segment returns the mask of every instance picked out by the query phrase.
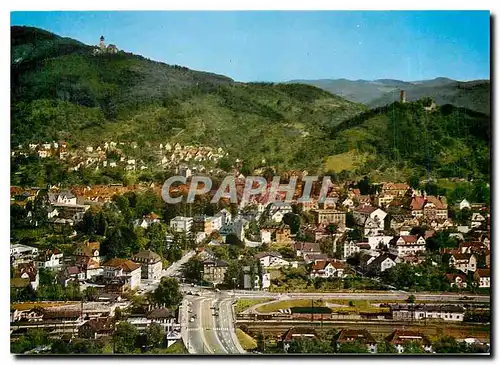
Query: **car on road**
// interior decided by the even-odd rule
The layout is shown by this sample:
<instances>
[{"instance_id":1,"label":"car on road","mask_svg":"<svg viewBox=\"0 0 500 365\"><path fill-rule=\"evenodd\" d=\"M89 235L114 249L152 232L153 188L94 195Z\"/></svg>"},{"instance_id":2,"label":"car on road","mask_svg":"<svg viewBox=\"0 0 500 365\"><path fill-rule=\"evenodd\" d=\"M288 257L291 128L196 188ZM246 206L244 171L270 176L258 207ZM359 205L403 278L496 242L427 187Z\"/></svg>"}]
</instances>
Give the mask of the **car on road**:
<instances>
[{"instance_id":1,"label":"car on road","mask_svg":"<svg viewBox=\"0 0 500 365\"><path fill-rule=\"evenodd\" d=\"M194 317L191 317L190 320L190 322L194 322L195 318L194 320Z\"/></svg>"}]
</instances>

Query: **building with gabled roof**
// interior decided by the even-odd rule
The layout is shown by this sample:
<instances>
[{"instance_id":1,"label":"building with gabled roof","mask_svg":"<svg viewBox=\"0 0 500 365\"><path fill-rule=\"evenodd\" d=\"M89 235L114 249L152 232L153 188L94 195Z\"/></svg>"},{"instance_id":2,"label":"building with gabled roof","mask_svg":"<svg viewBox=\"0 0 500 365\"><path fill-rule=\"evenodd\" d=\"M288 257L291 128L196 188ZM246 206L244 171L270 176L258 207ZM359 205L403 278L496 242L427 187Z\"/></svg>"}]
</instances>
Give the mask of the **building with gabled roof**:
<instances>
[{"instance_id":1,"label":"building with gabled roof","mask_svg":"<svg viewBox=\"0 0 500 365\"><path fill-rule=\"evenodd\" d=\"M291 342L298 339L311 338L319 338L318 334L314 328L296 327L291 327L281 336L280 340L280 344L284 351L286 352L289 348Z\"/></svg>"},{"instance_id":2,"label":"building with gabled roof","mask_svg":"<svg viewBox=\"0 0 500 365\"><path fill-rule=\"evenodd\" d=\"M373 337L370 332L365 329L342 329L333 337L332 342L332 346L334 350L339 351L341 345L349 343L359 343L366 346L370 353L377 353L377 343Z\"/></svg>"},{"instance_id":3,"label":"building with gabled roof","mask_svg":"<svg viewBox=\"0 0 500 365\"><path fill-rule=\"evenodd\" d=\"M150 250L142 250L135 254L132 259L136 263L141 264L141 278L143 279L156 280L161 278L162 268L162 260L160 256L154 252Z\"/></svg>"},{"instance_id":4,"label":"building with gabled roof","mask_svg":"<svg viewBox=\"0 0 500 365\"><path fill-rule=\"evenodd\" d=\"M427 337L418 332L397 329L388 336L387 336L385 340L395 346L399 354L404 352L404 346L410 342L415 342L419 343L426 352L432 352L432 347L431 343Z\"/></svg>"},{"instance_id":5,"label":"building with gabled roof","mask_svg":"<svg viewBox=\"0 0 500 365\"><path fill-rule=\"evenodd\" d=\"M310 277L312 278L319 277L323 278L338 277L340 278L344 276L345 265L343 262L334 260L317 260L311 267Z\"/></svg>"},{"instance_id":6,"label":"building with gabled roof","mask_svg":"<svg viewBox=\"0 0 500 365\"><path fill-rule=\"evenodd\" d=\"M457 270L464 272L466 274L470 272L475 272L477 268L477 259L475 254L467 253L461 254L463 253L452 253L449 259L449 265Z\"/></svg>"},{"instance_id":7,"label":"building with gabled roof","mask_svg":"<svg viewBox=\"0 0 500 365\"><path fill-rule=\"evenodd\" d=\"M92 242L87 241L85 242L78 243L76 248L74 252L74 256L78 259L80 257L88 257L98 262L100 261L100 243L96 241Z\"/></svg>"},{"instance_id":8,"label":"building with gabled roof","mask_svg":"<svg viewBox=\"0 0 500 365\"><path fill-rule=\"evenodd\" d=\"M490 284L491 278L490 268L478 268L474 274L474 278L478 284L479 289L480 288L490 288Z\"/></svg>"},{"instance_id":9,"label":"building with gabled roof","mask_svg":"<svg viewBox=\"0 0 500 365\"><path fill-rule=\"evenodd\" d=\"M124 277L129 285L130 288L133 289L139 287L141 280L141 265L138 264L128 259L114 258L109 260L102 265L103 269L103 273L105 278L111 278Z\"/></svg>"}]
</instances>

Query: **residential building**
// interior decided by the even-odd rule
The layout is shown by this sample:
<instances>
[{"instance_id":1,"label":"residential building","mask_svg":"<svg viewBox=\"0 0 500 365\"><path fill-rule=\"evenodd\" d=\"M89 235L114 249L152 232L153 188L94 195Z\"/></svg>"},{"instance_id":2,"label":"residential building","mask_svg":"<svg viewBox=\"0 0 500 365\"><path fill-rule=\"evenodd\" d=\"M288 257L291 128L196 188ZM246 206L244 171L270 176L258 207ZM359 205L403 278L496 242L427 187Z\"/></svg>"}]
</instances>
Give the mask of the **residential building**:
<instances>
[{"instance_id":1,"label":"residential building","mask_svg":"<svg viewBox=\"0 0 500 365\"><path fill-rule=\"evenodd\" d=\"M18 265L16 270L14 272L13 279L22 279L24 281L18 280L18 283L26 283L26 279L29 285L34 289L32 290L37 290L39 283L39 275L37 269L33 263L24 263Z\"/></svg>"},{"instance_id":2,"label":"residential building","mask_svg":"<svg viewBox=\"0 0 500 365\"><path fill-rule=\"evenodd\" d=\"M310 275L311 278L317 278L315 277L326 278L330 278L335 277L340 278L344 277L344 273L345 267L344 263L339 261L333 260L318 260L312 265Z\"/></svg>"},{"instance_id":3,"label":"residential building","mask_svg":"<svg viewBox=\"0 0 500 365\"><path fill-rule=\"evenodd\" d=\"M266 268L262 268L262 272L260 277L258 271L255 267L252 273L250 266L243 267L244 277L244 290L264 290L269 288L271 283L271 273L267 272Z\"/></svg>"},{"instance_id":4,"label":"residential building","mask_svg":"<svg viewBox=\"0 0 500 365\"><path fill-rule=\"evenodd\" d=\"M390 182L382 184L381 193L383 194L390 195L396 197L401 197L405 195L408 191L410 187L405 183L395 183Z\"/></svg>"},{"instance_id":5,"label":"residential building","mask_svg":"<svg viewBox=\"0 0 500 365\"><path fill-rule=\"evenodd\" d=\"M193 218L193 228L195 232L203 232L209 236L213 231L219 231L222 226L222 216L214 216L198 215Z\"/></svg>"},{"instance_id":6,"label":"residential building","mask_svg":"<svg viewBox=\"0 0 500 365\"><path fill-rule=\"evenodd\" d=\"M369 263L368 267L368 271L371 271L378 274L383 272L388 269L395 266L397 263L401 262L398 257L398 256L388 253L382 253Z\"/></svg>"},{"instance_id":7,"label":"residential building","mask_svg":"<svg viewBox=\"0 0 500 365\"><path fill-rule=\"evenodd\" d=\"M308 253L321 253L320 247L319 243L303 242L296 242L294 246L294 247L296 251L296 256L301 257L305 254Z\"/></svg>"},{"instance_id":8,"label":"residential building","mask_svg":"<svg viewBox=\"0 0 500 365\"><path fill-rule=\"evenodd\" d=\"M61 285L65 287L67 286L69 282L78 282L82 281L87 278L86 277L86 273L81 270L78 266L67 266L59 272L58 278Z\"/></svg>"},{"instance_id":9,"label":"residential building","mask_svg":"<svg viewBox=\"0 0 500 365\"><path fill-rule=\"evenodd\" d=\"M346 216L346 212L332 209L317 209L312 211L315 217L316 224L324 224L328 225L328 224L332 223L336 225L340 228L345 228Z\"/></svg>"},{"instance_id":10,"label":"residential building","mask_svg":"<svg viewBox=\"0 0 500 365\"><path fill-rule=\"evenodd\" d=\"M212 282L214 284L219 284L224 281L224 277L228 267L228 264L224 261L216 259L207 259L203 261L204 270L203 273L203 280L208 282Z\"/></svg>"},{"instance_id":11,"label":"residential building","mask_svg":"<svg viewBox=\"0 0 500 365\"><path fill-rule=\"evenodd\" d=\"M271 237L271 231L267 229L261 229L260 231L261 239L261 243L265 244L266 243L270 243L272 242Z\"/></svg>"},{"instance_id":12,"label":"residential building","mask_svg":"<svg viewBox=\"0 0 500 365\"><path fill-rule=\"evenodd\" d=\"M342 329L333 337L332 342L332 346L337 352L342 344L359 343L367 347L368 352L373 353L377 353L377 343L371 334L365 329Z\"/></svg>"},{"instance_id":13,"label":"residential building","mask_svg":"<svg viewBox=\"0 0 500 365\"><path fill-rule=\"evenodd\" d=\"M63 253L57 249L52 250L48 249L40 254L35 260L37 268L46 268L55 269L59 268L62 262Z\"/></svg>"},{"instance_id":14,"label":"residential building","mask_svg":"<svg viewBox=\"0 0 500 365\"><path fill-rule=\"evenodd\" d=\"M132 261L141 265L141 278L151 280L157 280L161 278L162 268L162 260L160 256L154 252L150 250L142 250L137 253L132 257Z\"/></svg>"},{"instance_id":15,"label":"residential building","mask_svg":"<svg viewBox=\"0 0 500 365\"><path fill-rule=\"evenodd\" d=\"M403 353L405 345L411 342L416 342L420 344L422 348L425 352L432 352L432 348L431 343L428 338L420 333L414 331L400 330L398 329L386 337L386 341L390 343L396 347L398 353Z\"/></svg>"},{"instance_id":16,"label":"residential building","mask_svg":"<svg viewBox=\"0 0 500 365\"><path fill-rule=\"evenodd\" d=\"M317 333L313 328L297 327L292 327L284 333L281 337L279 342L284 351L288 351L291 342L298 339L302 339L306 338L310 339L319 337Z\"/></svg>"},{"instance_id":17,"label":"residential building","mask_svg":"<svg viewBox=\"0 0 500 365\"><path fill-rule=\"evenodd\" d=\"M385 223L384 222L387 213L381 209L376 207L370 206L361 206L353 211L353 216L356 224L364 228L365 232L365 235L376 235L383 231Z\"/></svg>"},{"instance_id":18,"label":"residential building","mask_svg":"<svg viewBox=\"0 0 500 365\"><path fill-rule=\"evenodd\" d=\"M193 222L193 218L189 217L177 216L170 221L170 227L176 232L190 232Z\"/></svg>"},{"instance_id":19,"label":"residential building","mask_svg":"<svg viewBox=\"0 0 500 365\"><path fill-rule=\"evenodd\" d=\"M476 212L472 214L471 221L471 228L477 228L481 226L486 220L486 218L482 215L479 213Z\"/></svg>"},{"instance_id":20,"label":"residential building","mask_svg":"<svg viewBox=\"0 0 500 365\"><path fill-rule=\"evenodd\" d=\"M467 277L463 274L445 274L445 276L451 287L463 288L467 288Z\"/></svg>"},{"instance_id":21,"label":"residential building","mask_svg":"<svg viewBox=\"0 0 500 365\"><path fill-rule=\"evenodd\" d=\"M418 252L424 252L426 249L426 244L425 240L422 236L410 235L400 235L402 236L397 236L392 239L389 244L389 250L391 253L401 257L408 255L412 255Z\"/></svg>"},{"instance_id":22,"label":"residential building","mask_svg":"<svg viewBox=\"0 0 500 365\"><path fill-rule=\"evenodd\" d=\"M449 259L449 265L454 268L463 272L466 274L469 272L475 272L477 268L477 259L475 255L467 253L463 254L457 253L459 254L452 254Z\"/></svg>"},{"instance_id":23,"label":"residential building","mask_svg":"<svg viewBox=\"0 0 500 365\"><path fill-rule=\"evenodd\" d=\"M103 270L100 265L99 261L97 261L92 258L84 256L81 256L77 258L76 257L75 264L81 271L85 273L85 279L90 279L95 276L102 274Z\"/></svg>"},{"instance_id":24,"label":"residential building","mask_svg":"<svg viewBox=\"0 0 500 365\"><path fill-rule=\"evenodd\" d=\"M490 288L490 278L491 280L490 273L490 269L488 268L478 268L475 273L474 276L479 288Z\"/></svg>"},{"instance_id":25,"label":"residential building","mask_svg":"<svg viewBox=\"0 0 500 365\"><path fill-rule=\"evenodd\" d=\"M116 278L121 277L126 279L126 282L132 290L138 288L141 282L141 265L140 265L128 259L114 258L102 264L103 269L103 273L105 278Z\"/></svg>"},{"instance_id":26,"label":"residential building","mask_svg":"<svg viewBox=\"0 0 500 365\"><path fill-rule=\"evenodd\" d=\"M448 210L446 199L445 197L437 196L439 197L431 196L413 196L410 205L411 212L414 217L428 219L448 219Z\"/></svg>"},{"instance_id":27,"label":"residential building","mask_svg":"<svg viewBox=\"0 0 500 365\"><path fill-rule=\"evenodd\" d=\"M76 205L77 203L77 199L75 195L72 192L68 191L61 191L63 192L55 193L48 193L49 201L52 204L57 204Z\"/></svg>"},{"instance_id":28,"label":"residential building","mask_svg":"<svg viewBox=\"0 0 500 365\"><path fill-rule=\"evenodd\" d=\"M371 250L380 249L386 247L388 247L390 242L394 237L392 236L378 235L376 236L371 236L367 237L369 246Z\"/></svg>"},{"instance_id":29,"label":"residential building","mask_svg":"<svg viewBox=\"0 0 500 365\"><path fill-rule=\"evenodd\" d=\"M96 262L100 262L100 243L98 242L91 242L87 241L82 243L78 243L76 248L74 252L74 255L77 259L81 257L87 257L92 259L96 261Z\"/></svg>"},{"instance_id":30,"label":"residential building","mask_svg":"<svg viewBox=\"0 0 500 365\"><path fill-rule=\"evenodd\" d=\"M286 260L283 259L281 254L274 252L262 252L255 255L254 254L254 258L260 261L261 266L265 268L270 267L278 267L289 266L290 262Z\"/></svg>"},{"instance_id":31,"label":"residential building","mask_svg":"<svg viewBox=\"0 0 500 365\"><path fill-rule=\"evenodd\" d=\"M109 336L113 334L115 330L115 321L113 317L105 317L93 318L87 321L81 325L78 329L78 337L82 338L95 340L99 338Z\"/></svg>"},{"instance_id":32,"label":"residential building","mask_svg":"<svg viewBox=\"0 0 500 365\"><path fill-rule=\"evenodd\" d=\"M360 252L360 246L352 240L345 240L342 247L342 259L346 259L354 255L355 253Z\"/></svg>"},{"instance_id":33,"label":"residential building","mask_svg":"<svg viewBox=\"0 0 500 365\"><path fill-rule=\"evenodd\" d=\"M11 244L10 247L10 255L14 257L32 257L38 255L38 248L25 245L21 244Z\"/></svg>"},{"instance_id":34,"label":"residential building","mask_svg":"<svg viewBox=\"0 0 500 365\"><path fill-rule=\"evenodd\" d=\"M462 199L464 200L458 202L458 204L457 204L459 209L462 210L468 208L466 209L471 209L470 203L465 199Z\"/></svg>"}]
</instances>

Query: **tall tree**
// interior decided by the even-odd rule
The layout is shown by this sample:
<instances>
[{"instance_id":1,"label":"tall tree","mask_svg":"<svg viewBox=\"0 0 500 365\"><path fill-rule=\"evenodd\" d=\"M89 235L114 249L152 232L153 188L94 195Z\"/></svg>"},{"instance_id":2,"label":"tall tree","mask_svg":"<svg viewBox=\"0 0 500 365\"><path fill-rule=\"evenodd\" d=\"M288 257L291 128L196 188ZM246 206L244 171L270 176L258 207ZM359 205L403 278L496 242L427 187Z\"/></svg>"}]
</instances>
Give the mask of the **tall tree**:
<instances>
[{"instance_id":1,"label":"tall tree","mask_svg":"<svg viewBox=\"0 0 500 365\"><path fill-rule=\"evenodd\" d=\"M136 348L136 343L139 332L135 326L127 322L120 322L116 327L115 332L113 336L114 348L114 352L123 354L128 353L133 353Z\"/></svg>"},{"instance_id":2,"label":"tall tree","mask_svg":"<svg viewBox=\"0 0 500 365\"><path fill-rule=\"evenodd\" d=\"M148 347L157 347L162 345L165 340L165 329L160 324L156 323L152 323L147 327L146 331L146 335L147 343Z\"/></svg>"},{"instance_id":3,"label":"tall tree","mask_svg":"<svg viewBox=\"0 0 500 365\"><path fill-rule=\"evenodd\" d=\"M175 308L179 306L182 300L182 294L180 291L178 282L175 278L163 277L160 282L158 287L153 293L152 297L155 303L169 308Z\"/></svg>"}]
</instances>

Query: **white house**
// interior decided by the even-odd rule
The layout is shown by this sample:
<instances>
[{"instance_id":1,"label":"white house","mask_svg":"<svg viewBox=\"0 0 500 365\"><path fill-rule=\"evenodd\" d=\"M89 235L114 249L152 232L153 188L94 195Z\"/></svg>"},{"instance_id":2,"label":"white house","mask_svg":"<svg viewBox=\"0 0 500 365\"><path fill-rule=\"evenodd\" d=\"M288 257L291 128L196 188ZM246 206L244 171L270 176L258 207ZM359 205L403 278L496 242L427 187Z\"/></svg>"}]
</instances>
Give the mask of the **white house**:
<instances>
[{"instance_id":1,"label":"white house","mask_svg":"<svg viewBox=\"0 0 500 365\"><path fill-rule=\"evenodd\" d=\"M477 259L475 255L468 253L462 254L452 254L449 259L449 265L454 268L463 272L466 274L469 272L475 272L477 268Z\"/></svg>"},{"instance_id":2,"label":"white house","mask_svg":"<svg viewBox=\"0 0 500 365\"><path fill-rule=\"evenodd\" d=\"M63 258L63 253L56 249L55 250L51 250L49 249L42 253L35 261L37 268L49 268L53 269L58 268L60 267L62 258Z\"/></svg>"},{"instance_id":3,"label":"white house","mask_svg":"<svg viewBox=\"0 0 500 365\"><path fill-rule=\"evenodd\" d=\"M272 266L272 267L276 267L289 266L290 265L289 261L283 259L281 255L282 254L270 252L262 252L264 253L259 253L254 256L255 258L259 260L262 267L266 268Z\"/></svg>"},{"instance_id":4,"label":"white house","mask_svg":"<svg viewBox=\"0 0 500 365\"><path fill-rule=\"evenodd\" d=\"M345 266L343 262L337 261L321 260L317 260L313 265L311 269L310 277L313 278L318 277L325 278L336 277L341 278L344 276L344 272Z\"/></svg>"},{"instance_id":5,"label":"white house","mask_svg":"<svg viewBox=\"0 0 500 365\"><path fill-rule=\"evenodd\" d=\"M374 250L380 247L378 246L383 246L387 247L392 239L395 237L391 236L388 236L381 235L377 236L371 236L367 237L368 239L368 243L370 246L370 250Z\"/></svg>"},{"instance_id":6,"label":"white house","mask_svg":"<svg viewBox=\"0 0 500 365\"><path fill-rule=\"evenodd\" d=\"M415 235L402 235L394 238L390 241L389 248L389 252L396 255L400 257L408 255L412 255L418 252L424 252L426 249L426 244L425 240L422 236L418 237Z\"/></svg>"},{"instance_id":7,"label":"white house","mask_svg":"<svg viewBox=\"0 0 500 365\"><path fill-rule=\"evenodd\" d=\"M11 244L10 249L10 255L16 257L29 256L33 256L38 254L38 248L25 245L21 244Z\"/></svg>"},{"instance_id":8,"label":"white house","mask_svg":"<svg viewBox=\"0 0 500 365\"><path fill-rule=\"evenodd\" d=\"M486 219L486 218L479 213L473 213L471 219L471 228L476 228L480 226Z\"/></svg>"},{"instance_id":9,"label":"white house","mask_svg":"<svg viewBox=\"0 0 500 365\"><path fill-rule=\"evenodd\" d=\"M465 199L463 199L458 205L460 210L465 209L465 208L470 209L471 207L469 202Z\"/></svg>"},{"instance_id":10,"label":"white house","mask_svg":"<svg viewBox=\"0 0 500 365\"><path fill-rule=\"evenodd\" d=\"M475 275L475 279L478 283L479 288L490 288L490 280L491 276L489 268L480 268L476 270Z\"/></svg>"},{"instance_id":11,"label":"white house","mask_svg":"<svg viewBox=\"0 0 500 365\"><path fill-rule=\"evenodd\" d=\"M189 217L177 216L170 221L170 227L176 232L187 232L191 231L191 229L193 222L193 218Z\"/></svg>"},{"instance_id":12,"label":"white house","mask_svg":"<svg viewBox=\"0 0 500 365\"><path fill-rule=\"evenodd\" d=\"M141 282L141 265L132 261L127 259L113 258L102 265L104 277L109 278L122 277L126 277L129 285L132 290L138 288Z\"/></svg>"},{"instance_id":13,"label":"white house","mask_svg":"<svg viewBox=\"0 0 500 365\"><path fill-rule=\"evenodd\" d=\"M162 266L162 260L160 256L154 252L150 250L142 250L133 256L132 260L136 263L141 265L141 279L157 280L161 278Z\"/></svg>"},{"instance_id":14,"label":"white house","mask_svg":"<svg viewBox=\"0 0 500 365\"><path fill-rule=\"evenodd\" d=\"M266 243L270 243L272 242L271 237L271 231L265 229L261 229L260 231L261 239L261 243L265 244Z\"/></svg>"},{"instance_id":15,"label":"white house","mask_svg":"<svg viewBox=\"0 0 500 365\"><path fill-rule=\"evenodd\" d=\"M256 269L254 269L253 276L249 266L245 266L243 269L244 273L244 289L249 290L269 289L271 283L271 279L270 275L264 267L262 273L262 285L261 282L261 278L258 273Z\"/></svg>"},{"instance_id":16,"label":"white house","mask_svg":"<svg viewBox=\"0 0 500 365\"><path fill-rule=\"evenodd\" d=\"M380 255L371 260L368 266L368 269L377 273L380 273L395 266L396 266L396 264L400 262L399 258L395 255L390 254L386 253L384 253Z\"/></svg>"},{"instance_id":17,"label":"white house","mask_svg":"<svg viewBox=\"0 0 500 365\"><path fill-rule=\"evenodd\" d=\"M273 221L277 222L281 222L285 214L294 212L290 203L280 202L273 202L271 205L269 213L270 213L270 217Z\"/></svg>"}]
</instances>

